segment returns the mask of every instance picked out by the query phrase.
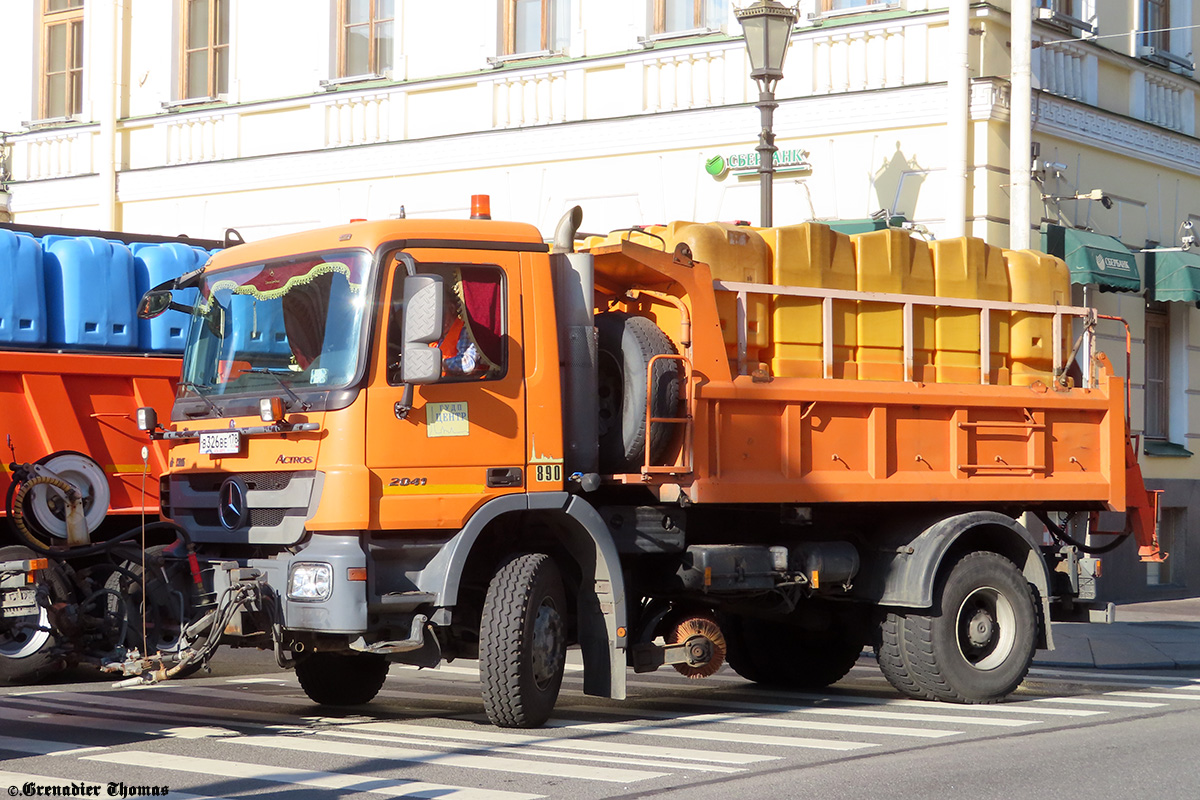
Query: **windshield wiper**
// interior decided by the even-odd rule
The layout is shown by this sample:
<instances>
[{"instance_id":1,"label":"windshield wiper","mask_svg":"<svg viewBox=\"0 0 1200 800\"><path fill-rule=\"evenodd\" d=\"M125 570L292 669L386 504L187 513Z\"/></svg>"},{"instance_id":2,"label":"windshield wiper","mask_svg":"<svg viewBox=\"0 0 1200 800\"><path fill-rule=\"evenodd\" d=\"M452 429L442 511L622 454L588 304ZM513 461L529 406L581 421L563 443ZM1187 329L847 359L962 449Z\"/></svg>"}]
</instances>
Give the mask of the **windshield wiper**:
<instances>
[{"instance_id":1,"label":"windshield wiper","mask_svg":"<svg viewBox=\"0 0 1200 800\"><path fill-rule=\"evenodd\" d=\"M300 408L301 412L306 412L311 408L311 404L303 400L297 395L293 391L279 376L274 369L266 367L250 367L240 369L239 374L245 374L247 373L268 375L275 380L279 385Z\"/></svg>"},{"instance_id":2,"label":"windshield wiper","mask_svg":"<svg viewBox=\"0 0 1200 800\"><path fill-rule=\"evenodd\" d=\"M198 384L194 382L180 380L177 385L190 389L219 417L225 416L219 407L205 395L201 392Z\"/></svg>"}]
</instances>

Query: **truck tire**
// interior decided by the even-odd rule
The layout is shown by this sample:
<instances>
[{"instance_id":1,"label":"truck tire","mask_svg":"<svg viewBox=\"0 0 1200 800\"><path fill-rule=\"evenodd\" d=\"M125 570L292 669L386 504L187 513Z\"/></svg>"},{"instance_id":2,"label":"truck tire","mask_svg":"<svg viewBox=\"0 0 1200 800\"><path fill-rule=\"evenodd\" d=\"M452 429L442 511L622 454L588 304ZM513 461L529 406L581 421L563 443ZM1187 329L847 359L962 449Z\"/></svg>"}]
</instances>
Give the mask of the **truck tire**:
<instances>
[{"instance_id":1,"label":"truck tire","mask_svg":"<svg viewBox=\"0 0 1200 800\"><path fill-rule=\"evenodd\" d=\"M973 552L958 559L943 573L935 592L933 615L890 612L883 623L882 642L878 651L882 672L897 689L910 697L976 704L998 702L1017 688L1027 675L1037 643L1037 618L1033 591L1019 569L1009 559L992 552Z\"/></svg>"},{"instance_id":2,"label":"truck tire","mask_svg":"<svg viewBox=\"0 0 1200 800\"><path fill-rule=\"evenodd\" d=\"M23 617L6 619L0 629L0 684L8 685L34 683L66 668L69 664L59 632L53 628L49 611L50 603L70 601L66 582L57 571L58 565L52 561L48 569L37 571L35 579L38 588L45 587L50 597L40 599L36 612ZM20 546L0 547L0 562L38 558L30 549Z\"/></svg>"},{"instance_id":3,"label":"truck tire","mask_svg":"<svg viewBox=\"0 0 1200 800\"><path fill-rule=\"evenodd\" d=\"M317 652L297 660L295 668L300 685L310 699L320 705L354 706L369 703L377 694L384 684L390 665L384 656L372 654L321 653Z\"/></svg>"},{"instance_id":4,"label":"truck tire","mask_svg":"<svg viewBox=\"0 0 1200 800\"><path fill-rule=\"evenodd\" d=\"M728 646L727 661L734 670L745 679L766 685L794 689L821 689L835 683L845 676L856 663L865 645L861 639L844 631L834 630L815 632L801 630L788 625L750 617L728 615L722 617L721 622Z\"/></svg>"},{"instance_id":5,"label":"truck tire","mask_svg":"<svg viewBox=\"0 0 1200 800\"><path fill-rule=\"evenodd\" d=\"M917 680L910 654L916 651L916 645L907 643L905 638L910 629L904 614L893 612L887 612L881 624L880 640L875 649L878 666L885 677L892 686L906 696L915 699L932 700L937 698Z\"/></svg>"},{"instance_id":6,"label":"truck tire","mask_svg":"<svg viewBox=\"0 0 1200 800\"><path fill-rule=\"evenodd\" d=\"M148 576L143 594L142 559L129 557L122 561L122 570L115 571L106 579L105 588L120 595L121 601L109 595L108 611L115 616L123 611L127 622L124 643L127 647L138 649L143 655L178 653L183 647L182 630L199 617L197 588L184 561L169 556L167 545L148 547L145 552L145 563ZM198 661L185 667L172 677L178 678L187 677L200 669L203 663Z\"/></svg>"},{"instance_id":7,"label":"truck tire","mask_svg":"<svg viewBox=\"0 0 1200 800\"><path fill-rule=\"evenodd\" d=\"M640 471L646 455L647 379L648 364L655 355L676 355L676 350L665 334L649 319L618 312L610 312L595 316L598 352L599 436L600 467L603 472L620 473ZM665 358L654 366L651 412L654 417L676 417L679 399L679 361ZM671 442L674 426L669 423L658 423L651 426L649 448L651 462L659 460Z\"/></svg>"},{"instance_id":8,"label":"truck tire","mask_svg":"<svg viewBox=\"0 0 1200 800\"><path fill-rule=\"evenodd\" d=\"M540 553L520 555L501 566L489 584L482 613L479 652L482 695L487 716L496 726L527 728L540 726L549 718L559 694L565 663L567 624L567 610L560 571L551 556Z\"/></svg>"}]
</instances>

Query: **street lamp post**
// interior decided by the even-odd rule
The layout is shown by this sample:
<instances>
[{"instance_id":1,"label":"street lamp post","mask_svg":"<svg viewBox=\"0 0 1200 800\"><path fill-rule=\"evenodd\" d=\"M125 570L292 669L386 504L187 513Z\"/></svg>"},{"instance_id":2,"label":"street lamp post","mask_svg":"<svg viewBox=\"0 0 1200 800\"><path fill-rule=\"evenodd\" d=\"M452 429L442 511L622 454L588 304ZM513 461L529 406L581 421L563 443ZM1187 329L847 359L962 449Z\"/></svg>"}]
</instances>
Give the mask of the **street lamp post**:
<instances>
[{"instance_id":1,"label":"street lamp post","mask_svg":"<svg viewBox=\"0 0 1200 800\"><path fill-rule=\"evenodd\" d=\"M783 76L782 69L786 52L797 15L797 9L785 6L775 0L758 0L754 5L734 11L744 31L751 68L751 76L757 83L759 90L759 100L756 105L760 112L761 124L759 143L756 149L759 155L759 172L761 189L760 210L761 225L769 228L772 224L774 155L777 150L774 144L773 113L778 104L775 100L775 85Z\"/></svg>"}]
</instances>

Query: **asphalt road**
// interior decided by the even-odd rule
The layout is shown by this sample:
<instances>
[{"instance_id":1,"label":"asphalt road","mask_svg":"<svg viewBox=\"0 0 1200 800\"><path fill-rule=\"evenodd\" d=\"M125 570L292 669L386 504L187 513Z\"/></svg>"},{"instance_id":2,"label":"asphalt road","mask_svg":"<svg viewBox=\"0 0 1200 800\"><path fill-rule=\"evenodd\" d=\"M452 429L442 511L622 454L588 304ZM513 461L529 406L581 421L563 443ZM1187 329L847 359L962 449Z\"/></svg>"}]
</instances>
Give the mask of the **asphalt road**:
<instances>
[{"instance_id":1,"label":"asphalt road","mask_svg":"<svg viewBox=\"0 0 1200 800\"><path fill-rule=\"evenodd\" d=\"M499 730L483 719L474 662L456 663L431 671L394 667L380 696L371 704L347 710L315 706L306 699L291 673L276 669L269 653L221 651L210 674L140 689L113 689L109 679L0 690L0 794L65 786L95 796L153 796L137 789L168 788L175 799L231 797L325 798L416 797L461 800L517 800L541 796L577 800L656 797L694 800L817 796L823 798L980 798L1111 797L1196 798L1200 792L1193 761L1200 750L1200 673L1037 669L1009 702L992 706L961 706L905 700L887 685L866 655L844 681L819 694L769 691L748 684L726 669L703 681L686 680L669 670L629 678L631 699L622 703L584 697L578 669L569 671L555 717L547 728L529 731Z\"/></svg>"}]
</instances>

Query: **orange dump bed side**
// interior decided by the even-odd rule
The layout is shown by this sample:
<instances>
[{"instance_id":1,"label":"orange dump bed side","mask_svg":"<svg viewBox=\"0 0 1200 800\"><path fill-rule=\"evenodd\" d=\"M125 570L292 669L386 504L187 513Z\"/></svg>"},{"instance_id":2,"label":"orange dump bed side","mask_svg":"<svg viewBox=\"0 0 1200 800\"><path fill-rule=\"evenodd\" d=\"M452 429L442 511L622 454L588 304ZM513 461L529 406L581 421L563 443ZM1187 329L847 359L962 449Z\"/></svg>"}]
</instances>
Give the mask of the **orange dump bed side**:
<instances>
[{"instance_id":1,"label":"orange dump bed side","mask_svg":"<svg viewBox=\"0 0 1200 800\"><path fill-rule=\"evenodd\" d=\"M712 273L704 263L627 242L594 249L598 306L617 304L653 318L693 365L687 406L692 428L675 460L676 470L652 468L647 474L622 476L626 481L678 485L693 503L793 503L938 502L987 506L1126 509L1124 380L1111 375L1098 358L1089 387L1076 387L1047 375L1026 385L1004 385L772 376L766 363L744 375L728 360ZM678 297L687 308L686 322L666 304L638 304L636 287Z\"/></svg>"},{"instance_id":2,"label":"orange dump bed side","mask_svg":"<svg viewBox=\"0 0 1200 800\"><path fill-rule=\"evenodd\" d=\"M697 387L693 404L695 424L694 473L686 479L689 498L696 502L779 502L794 503L925 502L1100 507L1123 511L1125 504L1124 414L1122 380L1107 376L1101 388L1060 391L1038 388L782 378L761 384L746 376L729 381L711 381Z\"/></svg>"},{"instance_id":3,"label":"orange dump bed side","mask_svg":"<svg viewBox=\"0 0 1200 800\"><path fill-rule=\"evenodd\" d=\"M17 461L30 463L59 450L77 451L94 459L108 476L111 497L109 514L158 513L158 478L166 468L166 445L161 441L152 443L136 426L137 407L171 408L180 371L179 358L22 351L0 351L0 445L3 449L0 471L0 493L7 493L11 480L8 465L13 455L6 444L10 436ZM144 494L141 449L145 444L150 447ZM0 516L6 514L0 503Z\"/></svg>"}]
</instances>

